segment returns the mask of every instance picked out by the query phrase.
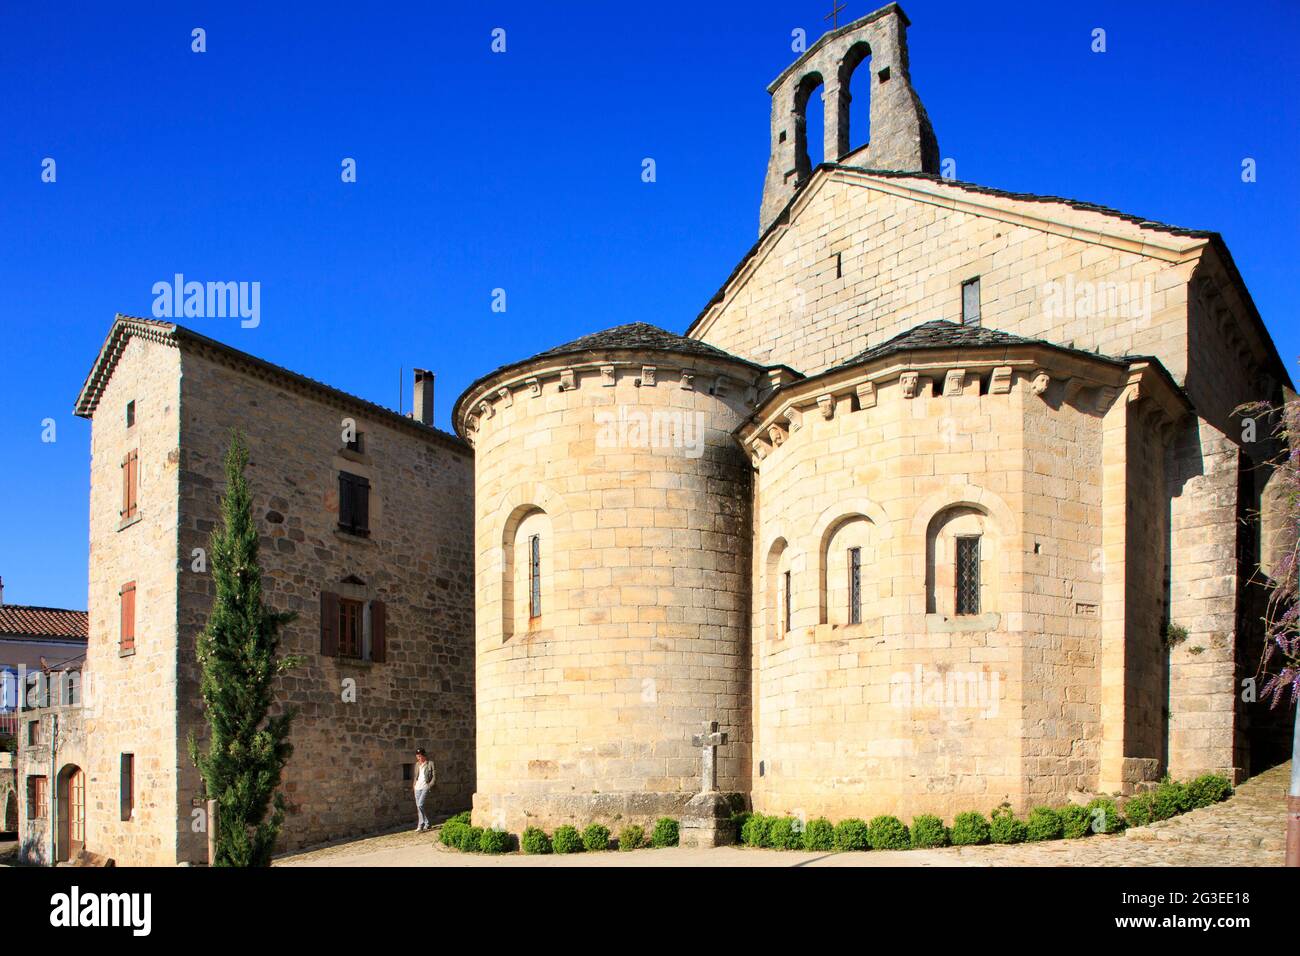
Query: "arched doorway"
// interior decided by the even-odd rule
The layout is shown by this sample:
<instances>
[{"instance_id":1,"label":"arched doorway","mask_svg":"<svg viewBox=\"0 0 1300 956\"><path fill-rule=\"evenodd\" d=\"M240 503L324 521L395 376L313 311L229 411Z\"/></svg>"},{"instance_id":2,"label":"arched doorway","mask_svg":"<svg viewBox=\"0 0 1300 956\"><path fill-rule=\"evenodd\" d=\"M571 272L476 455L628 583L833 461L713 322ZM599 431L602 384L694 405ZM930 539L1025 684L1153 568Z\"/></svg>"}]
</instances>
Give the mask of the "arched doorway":
<instances>
[{"instance_id":1,"label":"arched doorway","mask_svg":"<svg viewBox=\"0 0 1300 956\"><path fill-rule=\"evenodd\" d=\"M15 790L10 790L5 797L4 805L3 828L3 832L16 833L19 827L19 812L17 796Z\"/></svg>"},{"instance_id":2,"label":"arched doorway","mask_svg":"<svg viewBox=\"0 0 1300 956\"><path fill-rule=\"evenodd\" d=\"M58 777L57 800L58 807L56 861L63 862L74 859L84 847L85 835L85 779L83 771L77 765L67 765L60 772Z\"/></svg>"}]
</instances>

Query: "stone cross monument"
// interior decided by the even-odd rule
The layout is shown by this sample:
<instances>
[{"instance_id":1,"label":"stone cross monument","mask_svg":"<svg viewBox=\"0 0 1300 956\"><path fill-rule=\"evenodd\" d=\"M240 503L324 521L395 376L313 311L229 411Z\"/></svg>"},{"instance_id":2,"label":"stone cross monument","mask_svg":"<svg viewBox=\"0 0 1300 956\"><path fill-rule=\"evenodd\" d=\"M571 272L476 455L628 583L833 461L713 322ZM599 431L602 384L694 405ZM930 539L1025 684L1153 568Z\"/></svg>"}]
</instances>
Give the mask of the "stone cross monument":
<instances>
[{"instance_id":1,"label":"stone cross monument","mask_svg":"<svg viewBox=\"0 0 1300 956\"><path fill-rule=\"evenodd\" d=\"M731 821L731 801L717 789L717 749L728 743L728 734L719 730L719 723L713 721L705 724L703 732L692 737L692 745L702 750L701 791L686 804L680 832L681 846L700 847L712 847L734 843L734 827Z\"/></svg>"}]
</instances>

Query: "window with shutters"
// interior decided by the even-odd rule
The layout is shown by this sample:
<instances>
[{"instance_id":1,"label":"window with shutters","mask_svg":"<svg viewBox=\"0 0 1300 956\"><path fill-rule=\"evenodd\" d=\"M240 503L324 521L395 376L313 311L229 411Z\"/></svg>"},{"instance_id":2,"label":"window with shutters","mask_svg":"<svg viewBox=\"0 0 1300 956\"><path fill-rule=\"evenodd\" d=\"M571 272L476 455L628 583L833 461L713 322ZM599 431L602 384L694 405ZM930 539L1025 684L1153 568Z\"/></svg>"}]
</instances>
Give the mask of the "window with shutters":
<instances>
[{"instance_id":1,"label":"window with shutters","mask_svg":"<svg viewBox=\"0 0 1300 956\"><path fill-rule=\"evenodd\" d=\"M136 592L135 581L123 585L119 593L120 609L120 620L119 649L122 653L134 651L136 632L135 621Z\"/></svg>"},{"instance_id":2,"label":"window with shutters","mask_svg":"<svg viewBox=\"0 0 1300 956\"><path fill-rule=\"evenodd\" d=\"M956 565L955 574L956 586L955 607L957 615L978 615L980 611L980 538L976 536L964 536L956 538Z\"/></svg>"},{"instance_id":3,"label":"window with shutters","mask_svg":"<svg viewBox=\"0 0 1300 956\"><path fill-rule=\"evenodd\" d=\"M362 658L364 604L359 601L340 598L339 606L338 656L358 659Z\"/></svg>"},{"instance_id":4,"label":"window with shutters","mask_svg":"<svg viewBox=\"0 0 1300 956\"><path fill-rule=\"evenodd\" d=\"M345 472L339 472L339 526L341 530L353 534L365 536L369 534L369 507L370 483L366 477Z\"/></svg>"},{"instance_id":5,"label":"window with shutters","mask_svg":"<svg viewBox=\"0 0 1300 956\"><path fill-rule=\"evenodd\" d=\"M134 803L134 754L124 753L120 755L120 820L127 821L132 819Z\"/></svg>"},{"instance_id":6,"label":"window with shutters","mask_svg":"<svg viewBox=\"0 0 1300 956\"><path fill-rule=\"evenodd\" d=\"M138 451L133 450L126 455L121 464L122 476L122 507L120 512L121 522L125 524L135 519L138 513L138 486L139 474Z\"/></svg>"},{"instance_id":7,"label":"window with shutters","mask_svg":"<svg viewBox=\"0 0 1300 956\"><path fill-rule=\"evenodd\" d=\"M383 601L346 597L333 592L321 591L321 655L337 658L384 663L386 658L386 607Z\"/></svg>"},{"instance_id":8,"label":"window with shutters","mask_svg":"<svg viewBox=\"0 0 1300 956\"><path fill-rule=\"evenodd\" d=\"M47 777L38 775L33 775L27 777L27 815L29 820L43 818L48 814L48 794Z\"/></svg>"},{"instance_id":9,"label":"window with shutters","mask_svg":"<svg viewBox=\"0 0 1300 956\"><path fill-rule=\"evenodd\" d=\"M540 535L532 535L529 539L529 602L530 618L536 619L542 615L541 585L541 540Z\"/></svg>"}]
</instances>

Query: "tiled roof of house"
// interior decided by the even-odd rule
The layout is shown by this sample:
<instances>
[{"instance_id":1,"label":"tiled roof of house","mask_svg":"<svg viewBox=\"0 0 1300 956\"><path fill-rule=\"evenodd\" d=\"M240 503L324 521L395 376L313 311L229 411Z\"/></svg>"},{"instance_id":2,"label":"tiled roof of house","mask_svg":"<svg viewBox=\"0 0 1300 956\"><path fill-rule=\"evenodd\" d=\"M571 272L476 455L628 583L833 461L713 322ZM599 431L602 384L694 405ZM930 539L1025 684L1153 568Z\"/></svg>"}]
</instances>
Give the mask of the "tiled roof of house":
<instances>
[{"instance_id":1,"label":"tiled roof of house","mask_svg":"<svg viewBox=\"0 0 1300 956\"><path fill-rule=\"evenodd\" d=\"M80 393L74 411L78 416L88 418L93 415L103 391L129 338L134 335L172 346L188 345L206 349L227 361L257 374L270 376L285 384L352 408L393 425L413 429L463 453L471 453L469 447L458 437L395 411L232 347L173 322L118 314Z\"/></svg>"},{"instance_id":2,"label":"tiled roof of house","mask_svg":"<svg viewBox=\"0 0 1300 956\"><path fill-rule=\"evenodd\" d=\"M6 604L0 606L0 638L11 637L86 641L88 636L88 613L84 611Z\"/></svg>"}]
</instances>

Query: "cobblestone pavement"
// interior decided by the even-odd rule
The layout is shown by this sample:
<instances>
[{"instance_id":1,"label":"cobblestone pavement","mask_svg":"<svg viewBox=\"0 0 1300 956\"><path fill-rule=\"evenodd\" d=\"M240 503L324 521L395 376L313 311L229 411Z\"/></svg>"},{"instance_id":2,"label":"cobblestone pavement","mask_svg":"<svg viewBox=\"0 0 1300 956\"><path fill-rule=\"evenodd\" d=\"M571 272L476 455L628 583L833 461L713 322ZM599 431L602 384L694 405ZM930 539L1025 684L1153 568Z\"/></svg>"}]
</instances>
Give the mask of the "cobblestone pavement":
<instances>
[{"instance_id":1,"label":"cobblestone pavement","mask_svg":"<svg viewBox=\"0 0 1300 956\"><path fill-rule=\"evenodd\" d=\"M784 852L730 847L704 850L679 848L619 853L531 856L516 853L502 856L469 855L440 846L436 833L399 832L282 857L275 863L281 866L617 866L1130 866L1282 866L1284 856L1285 796L1291 768L1288 762L1244 783L1229 801L1126 833L1012 846L961 847L932 850L837 853Z\"/></svg>"}]
</instances>

